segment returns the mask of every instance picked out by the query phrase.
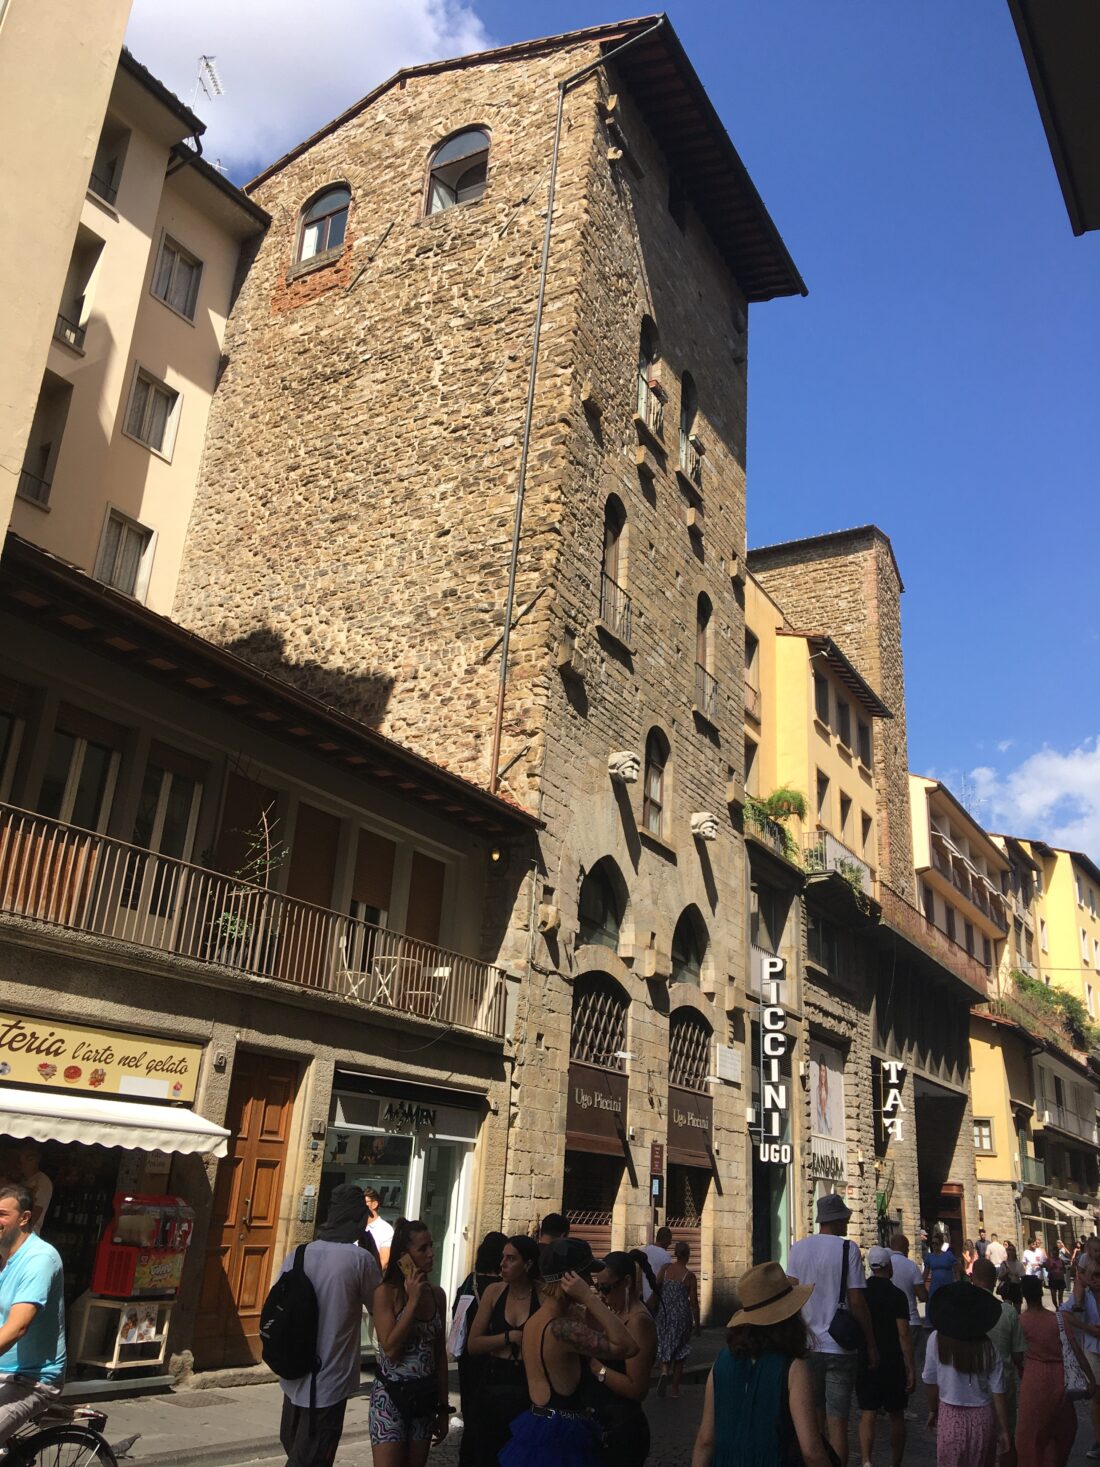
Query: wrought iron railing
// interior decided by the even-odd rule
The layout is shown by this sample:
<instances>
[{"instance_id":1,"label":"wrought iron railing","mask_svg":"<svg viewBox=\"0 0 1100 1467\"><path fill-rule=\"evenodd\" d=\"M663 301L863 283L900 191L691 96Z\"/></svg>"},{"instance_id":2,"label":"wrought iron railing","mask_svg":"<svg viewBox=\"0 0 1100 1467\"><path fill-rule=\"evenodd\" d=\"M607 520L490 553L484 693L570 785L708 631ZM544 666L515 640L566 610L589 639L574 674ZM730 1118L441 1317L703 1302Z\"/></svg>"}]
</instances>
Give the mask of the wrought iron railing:
<instances>
[{"instance_id":1,"label":"wrought iron railing","mask_svg":"<svg viewBox=\"0 0 1100 1467\"><path fill-rule=\"evenodd\" d=\"M804 863L807 871L816 873L835 872L859 883L863 891L869 895L872 891L874 874L870 866L828 831L819 828L814 836L809 838L804 847Z\"/></svg>"},{"instance_id":2,"label":"wrought iron railing","mask_svg":"<svg viewBox=\"0 0 1100 1467\"><path fill-rule=\"evenodd\" d=\"M83 350L86 333L86 328L72 321L60 312L55 319L54 338L78 350Z\"/></svg>"},{"instance_id":3,"label":"wrought iron railing","mask_svg":"<svg viewBox=\"0 0 1100 1467\"><path fill-rule=\"evenodd\" d=\"M0 911L160 952L332 994L372 1007L502 1039L505 1026L505 976L499 968L396 932L286 896L263 887L5 805L0 805Z\"/></svg>"},{"instance_id":4,"label":"wrought iron railing","mask_svg":"<svg viewBox=\"0 0 1100 1467\"><path fill-rule=\"evenodd\" d=\"M113 183L112 179L92 171L89 182L89 191L109 204L113 206L117 198L117 188Z\"/></svg>"},{"instance_id":5,"label":"wrought iron railing","mask_svg":"<svg viewBox=\"0 0 1100 1467\"><path fill-rule=\"evenodd\" d=\"M17 489L19 495L40 505L48 503L52 482L35 475L26 469L20 471Z\"/></svg>"},{"instance_id":6,"label":"wrought iron railing","mask_svg":"<svg viewBox=\"0 0 1100 1467\"><path fill-rule=\"evenodd\" d=\"M1045 1160L1022 1153L1020 1157L1020 1179L1023 1183L1032 1185L1045 1186L1047 1182Z\"/></svg>"},{"instance_id":7,"label":"wrought iron railing","mask_svg":"<svg viewBox=\"0 0 1100 1467\"><path fill-rule=\"evenodd\" d=\"M702 456L686 437L681 434L679 449L679 466L681 471L696 489L701 489L702 483Z\"/></svg>"},{"instance_id":8,"label":"wrought iron railing","mask_svg":"<svg viewBox=\"0 0 1100 1467\"><path fill-rule=\"evenodd\" d=\"M784 826L769 818L750 802L744 806L744 820L746 832L756 836L787 861L798 863L797 851L789 834Z\"/></svg>"},{"instance_id":9,"label":"wrought iron railing","mask_svg":"<svg viewBox=\"0 0 1100 1467\"><path fill-rule=\"evenodd\" d=\"M638 391L638 415L643 421L651 434L660 439L663 435L663 401L657 389L643 378L639 378Z\"/></svg>"},{"instance_id":10,"label":"wrought iron railing","mask_svg":"<svg viewBox=\"0 0 1100 1467\"><path fill-rule=\"evenodd\" d=\"M883 882L875 883L875 898L881 907L882 921L907 937L984 998L988 995L989 973L983 964L950 938L921 911Z\"/></svg>"},{"instance_id":11,"label":"wrought iron railing","mask_svg":"<svg viewBox=\"0 0 1100 1467\"><path fill-rule=\"evenodd\" d=\"M716 678L702 664L697 663L695 669L695 706L702 715L712 723L717 723L719 706L719 686Z\"/></svg>"},{"instance_id":12,"label":"wrought iron railing","mask_svg":"<svg viewBox=\"0 0 1100 1467\"><path fill-rule=\"evenodd\" d=\"M1038 1103L1036 1120L1045 1125L1051 1125L1062 1131L1089 1141L1093 1145L1097 1145L1097 1129L1094 1118L1080 1116L1077 1112L1055 1102L1041 1098Z\"/></svg>"},{"instance_id":13,"label":"wrought iron railing","mask_svg":"<svg viewBox=\"0 0 1100 1467\"><path fill-rule=\"evenodd\" d=\"M624 643L630 645L632 632L632 604L630 596L606 573L601 574L600 619L611 632Z\"/></svg>"}]
</instances>

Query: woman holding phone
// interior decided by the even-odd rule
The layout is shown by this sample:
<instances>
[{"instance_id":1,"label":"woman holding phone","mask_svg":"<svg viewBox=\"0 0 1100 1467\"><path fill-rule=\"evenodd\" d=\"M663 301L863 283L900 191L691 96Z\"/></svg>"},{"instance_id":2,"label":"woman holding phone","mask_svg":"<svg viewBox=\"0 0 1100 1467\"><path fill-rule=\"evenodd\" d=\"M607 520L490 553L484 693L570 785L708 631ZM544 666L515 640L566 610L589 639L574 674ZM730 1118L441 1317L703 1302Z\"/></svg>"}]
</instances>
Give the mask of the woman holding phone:
<instances>
[{"instance_id":1,"label":"woman holding phone","mask_svg":"<svg viewBox=\"0 0 1100 1467\"><path fill-rule=\"evenodd\" d=\"M449 1411L444 1321L448 1315L444 1291L428 1281L434 1261L433 1241L427 1223L400 1218L395 1227L388 1263L374 1298L374 1322L379 1348L375 1381L370 1398L369 1427L374 1467L424 1467L430 1447L447 1436Z\"/></svg>"}]
</instances>

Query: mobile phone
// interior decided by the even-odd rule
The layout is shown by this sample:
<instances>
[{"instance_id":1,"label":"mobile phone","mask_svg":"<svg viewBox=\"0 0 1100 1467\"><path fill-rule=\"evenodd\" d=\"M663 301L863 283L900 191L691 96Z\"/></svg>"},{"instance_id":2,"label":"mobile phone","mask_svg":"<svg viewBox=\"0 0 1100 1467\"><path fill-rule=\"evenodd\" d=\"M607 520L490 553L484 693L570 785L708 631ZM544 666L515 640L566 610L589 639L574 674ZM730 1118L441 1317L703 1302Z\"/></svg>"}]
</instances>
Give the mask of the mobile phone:
<instances>
[{"instance_id":1,"label":"mobile phone","mask_svg":"<svg viewBox=\"0 0 1100 1467\"><path fill-rule=\"evenodd\" d=\"M406 1279L410 1278L417 1269L411 1258L407 1254L402 1256L399 1262L399 1266L402 1273Z\"/></svg>"}]
</instances>

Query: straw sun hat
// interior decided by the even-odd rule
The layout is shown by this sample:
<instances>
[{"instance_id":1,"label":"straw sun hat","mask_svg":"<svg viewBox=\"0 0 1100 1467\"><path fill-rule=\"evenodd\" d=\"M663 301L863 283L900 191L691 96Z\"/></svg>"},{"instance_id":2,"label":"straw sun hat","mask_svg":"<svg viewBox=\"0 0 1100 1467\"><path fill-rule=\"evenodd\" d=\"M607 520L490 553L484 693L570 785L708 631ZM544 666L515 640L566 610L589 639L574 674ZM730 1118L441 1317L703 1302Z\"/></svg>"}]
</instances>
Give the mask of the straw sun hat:
<instances>
[{"instance_id":1,"label":"straw sun hat","mask_svg":"<svg viewBox=\"0 0 1100 1467\"><path fill-rule=\"evenodd\" d=\"M752 1268L741 1276L737 1285L743 1307L728 1321L728 1327L748 1325L763 1326L776 1324L799 1312L814 1290L814 1284L793 1284L777 1262L766 1262Z\"/></svg>"}]
</instances>

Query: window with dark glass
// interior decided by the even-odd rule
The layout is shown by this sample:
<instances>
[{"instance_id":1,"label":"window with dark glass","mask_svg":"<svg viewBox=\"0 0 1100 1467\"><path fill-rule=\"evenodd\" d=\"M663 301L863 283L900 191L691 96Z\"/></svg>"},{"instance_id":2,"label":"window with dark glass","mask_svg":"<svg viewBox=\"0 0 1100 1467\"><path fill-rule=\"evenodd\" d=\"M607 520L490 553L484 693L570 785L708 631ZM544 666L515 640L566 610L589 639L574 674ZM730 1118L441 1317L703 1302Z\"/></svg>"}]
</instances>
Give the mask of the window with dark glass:
<instances>
[{"instance_id":1,"label":"window with dark glass","mask_svg":"<svg viewBox=\"0 0 1100 1467\"><path fill-rule=\"evenodd\" d=\"M837 702L837 732L840 742L847 747L851 748L851 708L847 701L838 697Z\"/></svg>"},{"instance_id":2,"label":"window with dark glass","mask_svg":"<svg viewBox=\"0 0 1100 1467\"><path fill-rule=\"evenodd\" d=\"M828 725L830 709L829 682L824 675L815 671L813 678L815 714L821 723Z\"/></svg>"},{"instance_id":3,"label":"window with dark glass","mask_svg":"<svg viewBox=\"0 0 1100 1467\"><path fill-rule=\"evenodd\" d=\"M645 317L640 328L637 386L637 413L650 427L654 432L661 433L662 402L656 391L655 374L660 357L660 344L657 329L651 318Z\"/></svg>"},{"instance_id":4,"label":"window with dark glass","mask_svg":"<svg viewBox=\"0 0 1100 1467\"><path fill-rule=\"evenodd\" d=\"M312 202L302 217L297 258L301 263L338 248L344 243L351 197L350 189L342 185L329 188Z\"/></svg>"},{"instance_id":5,"label":"window with dark glass","mask_svg":"<svg viewBox=\"0 0 1100 1467\"><path fill-rule=\"evenodd\" d=\"M696 664L708 673L711 669L711 638L712 604L706 593L701 593L697 599L696 622Z\"/></svg>"},{"instance_id":6,"label":"window with dark glass","mask_svg":"<svg viewBox=\"0 0 1100 1467\"><path fill-rule=\"evenodd\" d=\"M694 909L689 908L682 913L674 931L672 945L672 981L691 984L698 987L701 981L701 970L707 946L707 935L700 916Z\"/></svg>"},{"instance_id":7,"label":"window with dark glass","mask_svg":"<svg viewBox=\"0 0 1100 1467\"><path fill-rule=\"evenodd\" d=\"M436 214L462 203L480 198L485 193L490 142L488 133L481 128L469 128L455 135L440 144L433 154L430 166L427 205L427 213Z\"/></svg>"},{"instance_id":8,"label":"window with dark glass","mask_svg":"<svg viewBox=\"0 0 1100 1467\"><path fill-rule=\"evenodd\" d=\"M618 950L622 916L621 905L607 863L601 861L586 874L580 890L578 920L578 945L592 944L605 946L613 951Z\"/></svg>"},{"instance_id":9,"label":"window with dark glass","mask_svg":"<svg viewBox=\"0 0 1100 1467\"><path fill-rule=\"evenodd\" d=\"M679 466L695 482L698 477L698 456L695 446L690 442L695 431L698 412L698 394L691 373L685 372L682 378L679 429Z\"/></svg>"},{"instance_id":10,"label":"window with dark glass","mask_svg":"<svg viewBox=\"0 0 1100 1467\"><path fill-rule=\"evenodd\" d=\"M643 799L643 827L651 834L660 837L663 831L665 802L665 775L669 754L669 744L659 729L651 729L646 742Z\"/></svg>"}]
</instances>

